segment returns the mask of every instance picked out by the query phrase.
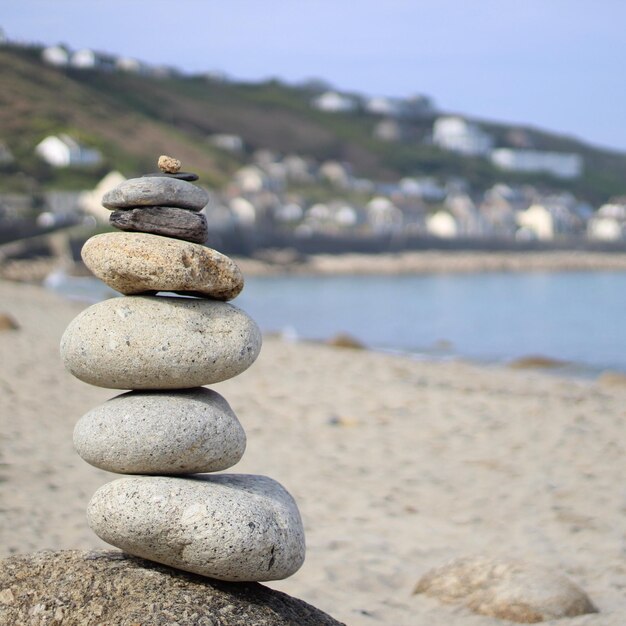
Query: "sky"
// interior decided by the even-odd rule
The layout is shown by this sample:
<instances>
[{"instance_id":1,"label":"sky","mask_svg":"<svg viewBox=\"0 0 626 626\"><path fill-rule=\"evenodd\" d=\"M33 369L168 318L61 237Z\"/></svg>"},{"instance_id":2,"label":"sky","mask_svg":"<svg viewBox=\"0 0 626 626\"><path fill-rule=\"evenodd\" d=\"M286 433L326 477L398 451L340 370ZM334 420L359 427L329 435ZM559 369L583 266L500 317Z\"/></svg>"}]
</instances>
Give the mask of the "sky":
<instances>
[{"instance_id":1,"label":"sky","mask_svg":"<svg viewBox=\"0 0 626 626\"><path fill-rule=\"evenodd\" d=\"M221 0L7 0L0 15L0 25L10 39L50 44L65 43L73 49L89 48L137 58L150 63L173 65L187 72L222 71L234 79L253 80L277 77L291 83L314 77L325 79L339 89L374 95L403 96L429 94L441 110L494 121L520 123L579 138L596 145L626 151L626 35L626 1L616 0Z\"/></svg>"}]
</instances>

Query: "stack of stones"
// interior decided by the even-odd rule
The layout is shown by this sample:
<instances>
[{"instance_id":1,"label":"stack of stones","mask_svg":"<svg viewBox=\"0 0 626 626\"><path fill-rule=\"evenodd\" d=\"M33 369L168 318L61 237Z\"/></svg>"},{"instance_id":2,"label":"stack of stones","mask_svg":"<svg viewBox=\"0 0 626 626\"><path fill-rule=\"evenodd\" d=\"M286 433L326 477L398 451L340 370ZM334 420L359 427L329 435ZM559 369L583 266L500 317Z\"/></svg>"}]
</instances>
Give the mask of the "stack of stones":
<instances>
[{"instance_id":1,"label":"stack of stones","mask_svg":"<svg viewBox=\"0 0 626 626\"><path fill-rule=\"evenodd\" d=\"M253 363L262 347L259 328L244 312L224 301L234 298L243 288L242 274L231 259L199 244L206 239L206 221L200 211L208 202L208 193L191 183L197 176L179 172L180 163L168 157L160 157L161 172L122 183L103 197L104 206L113 210L110 223L126 231L96 235L86 242L81 253L88 268L108 285L127 296L98 303L79 314L66 329L60 345L65 367L80 380L97 386L131 391L115 397L84 415L75 427L74 446L86 462L110 472L133 475L108 483L97 491L88 506L88 524L101 539L131 554L194 573L228 581L264 581L284 578L294 573L304 561L304 534L297 506L285 489L270 478L254 475L210 473L230 468L241 459L247 442L244 430L224 397L204 387L239 375ZM192 297L153 295L158 292L172 292Z\"/></svg>"}]
</instances>

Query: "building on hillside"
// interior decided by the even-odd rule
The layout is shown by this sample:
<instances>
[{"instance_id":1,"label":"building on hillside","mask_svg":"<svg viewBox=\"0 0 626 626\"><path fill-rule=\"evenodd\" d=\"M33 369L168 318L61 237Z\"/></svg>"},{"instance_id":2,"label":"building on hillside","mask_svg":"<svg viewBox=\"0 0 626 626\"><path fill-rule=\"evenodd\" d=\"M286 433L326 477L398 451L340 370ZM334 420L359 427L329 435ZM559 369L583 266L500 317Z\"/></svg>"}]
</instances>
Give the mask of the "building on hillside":
<instances>
[{"instance_id":1,"label":"building on hillside","mask_svg":"<svg viewBox=\"0 0 626 626\"><path fill-rule=\"evenodd\" d=\"M312 163L300 156L295 154L291 154L284 157L282 162L285 169L287 180L296 183L305 184L312 183L314 180Z\"/></svg>"},{"instance_id":2,"label":"building on hillside","mask_svg":"<svg viewBox=\"0 0 626 626\"><path fill-rule=\"evenodd\" d=\"M135 58L129 57L119 57L115 59L115 69L122 72L126 72L134 74L148 74L148 67Z\"/></svg>"},{"instance_id":3,"label":"building on hillside","mask_svg":"<svg viewBox=\"0 0 626 626\"><path fill-rule=\"evenodd\" d=\"M454 117L439 117L435 122L433 128L433 143L442 149L460 153L469 156L487 156L491 151L493 144L493 140L491 136L483 131L480 127L460 117L452 116Z\"/></svg>"},{"instance_id":4,"label":"building on hillside","mask_svg":"<svg viewBox=\"0 0 626 626\"><path fill-rule=\"evenodd\" d=\"M418 118L430 117L436 113L436 108L432 99L426 95L416 94L400 102L400 107L399 114L404 117L409 118Z\"/></svg>"},{"instance_id":5,"label":"building on hillside","mask_svg":"<svg viewBox=\"0 0 626 626\"><path fill-rule=\"evenodd\" d=\"M8 147L4 142L0 141L0 165L7 165L14 162L14 157L11 151Z\"/></svg>"},{"instance_id":6,"label":"building on hillside","mask_svg":"<svg viewBox=\"0 0 626 626\"><path fill-rule=\"evenodd\" d=\"M79 69L94 69L112 71L116 69L116 58L112 56L96 52L90 49L85 48L75 52L70 56L69 63L72 67Z\"/></svg>"},{"instance_id":7,"label":"building on hillside","mask_svg":"<svg viewBox=\"0 0 626 626\"><path fill-rule=\"evenodd\" d=\"M234 153L241 153L244 149L244 144L243 140L240 136L233 134L220 133L209 136L208 139L209 143L223 150Z\"/></svg>"},{"instance_id":8,"label":"building on hillside","mask_svg":"<svg viewBox=\"0 0 626 626\"><path fill-rule=\"evenodd\" d=\"M102 206L102 199L105 194L127 179L118 171L112 171L99 181L93 190L82 192L78 200L78 206L85 214L94 217L98 223L108 224L111 213L111 211Z\"/></svg>"},{"instance_id":9,"label":"building on hillside","mask_svg":"<svg viewBox=\"0 0 626 626\"><path fill-rule=\"evenodd\" d=\"M429 234L437 238L448 239L456 238L459 234L459 228L456 220L448 211L440 210L426 218L426 229Z\"/></svg>"},{"instance_id":10,"label":"building on hillside","mask_svg":"<svg viewBox=\"0 0 626 626\"><path fill-rule=\"evenodd\" d=\"M385 197L379 196L369 201L366 206L366 219L372 230L377 233L400 232L403 226L403 213L391 200Z\"/></svg>"},{"instance_id":11,"label":"building on hillside","mask_svg":"<svg viewBox=\"0 0 626 626\"><path fill-rule=\"evenodd\" d=\"M97 165L102 162L102 154L97 149L89 148L81 144L67 134L61 134L57 136L48 136L37 145L35 149L36 154L48 163L54 167L62 168L67 167L87 167Z\"/></svg>"},{"instance_id":12,"label":"building on hillside","mask_svg":"<svg viewBox=\"0 0 626 626\"><path fill-rule=\"evenodd\" d=\"M541 204L536 203L531 205L527 210L518 212L516 217L517 223L520 228L516 234L516 238L521 239L535 239L543 241L553 240L555 236L555 228L554 219L551 212L547 208Z\"/></svg>"},{"instance_id":13,"label":"building on hillside","mask_svg":"<svg viewBox=\"0 0 626 626\"><path fill-rule=\"evenodd\" d=\"M231 212L234 218L235 223L240 226L246 228L252 228L255 224L257 220L257 212L255 207L252 202L242 197L235 197L230 201L229 206Z\"/></svg>"},{"instance_id":14,"label":"building on hillside","mask_svg":"<svg viewBox=\"0 0 626 626\"><path fill-rule=\"evenodd\" d=\"M334 91L328 91L316 97L311 101L311 105L315 108L322 111L327 112L339 113L340 112L350 112L355 110L357 106L356 101L352 98L338 93Z\"/></svg>"},{"instance_id":15,"label":"building on hillside","mask_svg":"<svg viewBox=\"0 0 626 626\"><path fill-rule=\"evenodd\" d=\"M442 186L438 184L434 178L428 177L412 178L414 177L405 177L399 181L400 192L406 196L418 197L428 202L439 202L443 201L446 195L445 191Z\"/></svg>"},{"instance_id":16,"label":"building on hillside","mask_svg":"<svg viewBox=\"0 0 626 626\"><path fill-rule=\"evenodd\" d=\"M587 226L587 234L588 238L599 241L620 241L626 239L626 203L621 203L618 198L618 201L613 201L601 206L589 220Z\"/></svg>"},{"instance_id":17,"label":"building on hillside","mask_svg":"<svg viewBox=\"0 0 626 626\"><path fill-rule=\"evenodd\" d=\"M64 67L68 65L70 56L69 51L63 46L58 45L54 46L50 46L43 49L41 55L43 60L46 64L58 67Z\"/></svg>"},{"instance_id":18,"label":"building on hillside","mask_svg":"<svg viewBox=\"0 0 626 626\"><path fill-rule=\"evenodd\" d=\"M248 194L260 192L268 187L268 180L266 175L261 168L255 165L249 165L241 168L234 174L234 183L241 193Z\"/></svg>"},{"instance_id":19,"label":"building on hillside","mask_svg":"<svg viewBox=\"0 0 626 626\"><path fill-rule=\"evenodd\" d=\"M373 129L373 135L376 139L387 142L400 142L403 138L403 131L401 126L398 121L392 118L386 118L378 122Z\"/></svg>"},{"instance_id":20,"label":"building on hillside","mask_svg":"<svg viewBox=\"0 0 626 626\"><path fill-rule=\"evenodd\" d=\"M322 163L318 171L319 178L328 182L332 185L339 188L346 189L350 188L352 179L351 172L349 165L335 161L327 161Z\"/></svg>"},{"instance_id":21,"label":"building on hillside","mask_svg":"<svg viewBox=\"0 0 626 626\"><path fill-rule=\"evenodd\" d=\"M529 173L545 173L559 178L568 179L578 178L582 173L583 167L583 160L580 155L573 153L565 153L547 152L506 148L498 148L491 152L491 160L493 164L502 169L510 171Z\"/></svg>"},{"instance_id":22,"label":"building on hillside","mask_svg":"<svg viewBox=\"0 0 626 626\"><path fill-rule=\"evenodd\" d=\"M456 221L457 231L457 236L468 237L482 237L487 229L483 219L475 203L468 193L451 193L445 199L444 206Z\"/></svg>"},{"instance_id":23,"label":"building on hillside","mask_svg":"<svg viewBox=\"0 0 626 626\"><path fill-rule=\"evenodd\" d=\"M386 97L372 97L366 99L364 105L365 110L369 113L377 115L393 117L399 115L401 111L401 104L399 100Z\"/></svg>"}]
</instances>

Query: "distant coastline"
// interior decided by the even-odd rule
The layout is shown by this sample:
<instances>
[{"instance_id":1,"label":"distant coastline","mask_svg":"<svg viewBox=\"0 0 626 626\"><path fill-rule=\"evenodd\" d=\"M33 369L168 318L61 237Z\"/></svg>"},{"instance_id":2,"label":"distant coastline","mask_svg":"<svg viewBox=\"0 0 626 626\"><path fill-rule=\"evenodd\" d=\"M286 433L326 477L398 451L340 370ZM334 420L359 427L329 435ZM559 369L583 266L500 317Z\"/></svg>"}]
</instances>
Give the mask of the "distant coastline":
<instances>
[{"instance_id":1,"label":"distant coastline","mask_svg":"<svg viewBox=\"0 0 626 626\"><path fill-rule=\"evenodd\" d=\"M497 272L549 272L572 271L626 271L626 253L575 251L490 252L476 251L423 251L375 254L343 254L339 255L321 254L299 257L286 251L278 251L261 259L239 257L235 259L246 276L301 275L382 275Z\"/></svg>"},{"instance_id":2,"label":"distant coastline","mask_svg":"<svg viewBox=\"0 0 626 626\"><path fill-rule=\"evenodd\" d=\"M622 271L626 271L626 252L558 251L530 251L526 252L508 251L408 251L396 253L366 254L357 253L300 255L290 250L275 250L264 254L263 258L233 257L245 276L269 276L292 275L312 276L329 275L393 275L500 272ZM19 282L40 283L51 273L60 268L59 260L51 257L35 257L28 259L0 261L0 279ZM86 276L90 273L80 261L72 267L63 269L72 275Z\"/></svg>"}]
</instances>

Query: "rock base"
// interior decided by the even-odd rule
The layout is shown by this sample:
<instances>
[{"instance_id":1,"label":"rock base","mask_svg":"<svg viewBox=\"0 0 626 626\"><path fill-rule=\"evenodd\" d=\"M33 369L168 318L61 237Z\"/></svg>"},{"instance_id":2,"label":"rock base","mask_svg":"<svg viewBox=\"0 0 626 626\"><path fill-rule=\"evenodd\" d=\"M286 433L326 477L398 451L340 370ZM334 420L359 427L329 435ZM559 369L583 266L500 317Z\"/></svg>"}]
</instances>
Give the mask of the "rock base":
<instances>
[{"instance_id":1,"label":"rock base","mask_svg":"<svg viewBox=\"0 0 626 626\"><path fill-rule=\"evenodd\" d=\"M179 626L343 626L340 622L302 601L255 583L226 583L190 574L114 551L49 551L10 557L0 561L0 624L27 624L31 626L93 626L105 624L112 626L136 624L143 626L163 626L175 623Z\"/></svg>"}]
</instances>

